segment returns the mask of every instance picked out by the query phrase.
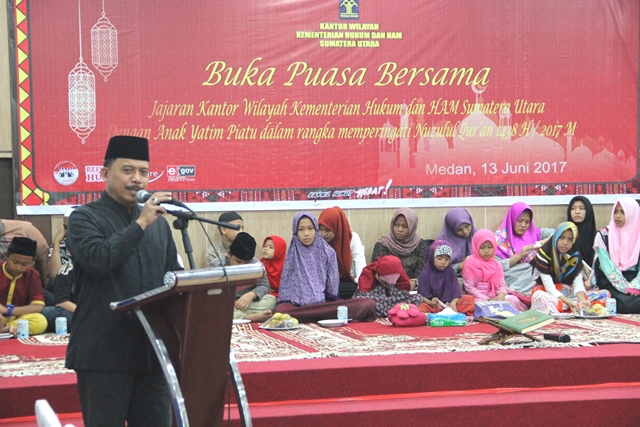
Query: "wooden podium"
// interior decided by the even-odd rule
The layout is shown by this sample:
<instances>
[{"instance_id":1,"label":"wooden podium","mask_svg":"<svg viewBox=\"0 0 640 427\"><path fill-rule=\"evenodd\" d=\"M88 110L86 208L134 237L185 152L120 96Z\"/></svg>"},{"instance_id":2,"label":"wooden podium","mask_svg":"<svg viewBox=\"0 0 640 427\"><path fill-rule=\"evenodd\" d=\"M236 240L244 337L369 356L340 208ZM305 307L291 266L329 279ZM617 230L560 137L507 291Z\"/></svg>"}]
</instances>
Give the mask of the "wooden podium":
<instances>
[{"instance_id":1,"label":"wooden podium","mask_svg":"<svg viewBox=\"0 0 640 427\"><path fill-rule=\"evenodd\" d=\"M165 273L164 286L123 301L111 303L111 309L117 312L134 311L145 329L159 360L170 389L177 426L222 426L225 394L229 369L229 357L236 287L252 286L265 274L262 263Z\"/></svg>"}]
</instances>

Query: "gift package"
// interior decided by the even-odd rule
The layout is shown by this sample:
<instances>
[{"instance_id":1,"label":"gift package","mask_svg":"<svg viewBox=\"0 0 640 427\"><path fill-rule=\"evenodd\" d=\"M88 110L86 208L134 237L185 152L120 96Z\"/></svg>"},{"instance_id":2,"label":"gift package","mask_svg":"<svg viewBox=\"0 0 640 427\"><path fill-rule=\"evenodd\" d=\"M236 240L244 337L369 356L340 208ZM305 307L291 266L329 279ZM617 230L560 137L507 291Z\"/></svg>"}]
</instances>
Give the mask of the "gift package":
<instances>
[{"instance_id":1,"label":"gift package","mask_svg":"<svg viewBox=\"0 0 640 427\"><path fill-rule=\"evenodd\" d=\"M474 316L476 319L481 318L487 318L493 320L499 320L516 315L521 313L512 304L506 301L497 301L487 300L485 301L476 301Z\"/></svg>"}]
</instances>

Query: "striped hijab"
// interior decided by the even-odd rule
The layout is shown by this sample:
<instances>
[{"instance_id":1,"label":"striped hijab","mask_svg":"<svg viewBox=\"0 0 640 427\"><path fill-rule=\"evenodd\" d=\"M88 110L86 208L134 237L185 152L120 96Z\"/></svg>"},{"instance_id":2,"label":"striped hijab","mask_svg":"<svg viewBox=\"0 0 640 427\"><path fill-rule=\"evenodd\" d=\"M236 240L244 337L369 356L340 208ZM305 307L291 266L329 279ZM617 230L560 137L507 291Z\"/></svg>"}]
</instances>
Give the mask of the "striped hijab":
<instances>
[{"instance_id":1,"label":"striped hijab","mask_svg":"<svg viewBox=\"0 0 640 427\"><path fill-rule=\"evenodd\" d=\"M541 273L546 274L552 277L555 283L572 284L574 278L583 269L582 257L579 250L578 233L578 227L572 222L562 222L556 229L553 235L539 250L535 258L531 261L531 265ZM568 230L573 231L574 242L570 250L566 253L560 253L557 248L558 241L563 233Z\"/></svg>"}]
</instances>

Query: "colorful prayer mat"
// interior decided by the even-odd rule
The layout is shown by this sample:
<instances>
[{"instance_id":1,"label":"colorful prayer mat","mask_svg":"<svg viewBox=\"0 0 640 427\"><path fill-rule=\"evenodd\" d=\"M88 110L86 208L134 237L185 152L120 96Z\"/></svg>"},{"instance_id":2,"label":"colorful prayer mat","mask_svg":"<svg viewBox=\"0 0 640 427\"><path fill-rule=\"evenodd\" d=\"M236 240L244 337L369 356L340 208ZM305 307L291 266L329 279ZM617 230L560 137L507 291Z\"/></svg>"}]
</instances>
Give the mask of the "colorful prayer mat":
<instances>
[{"instance_id":1,"label":"colorful prayer mat","mask_svg":"<svg viewBox=\"0 0 640 427\"><path fill-rule=\"evenodd\" d=\"M530 334L541 337L542 333L564 333L571 336L571 343L560 343L552 341L531 342L525 338L512 338L504 345L479 345L478 342L497 330L489 325L474 323L466 327L442 328L414 327L410 328L395 328L385 319L380 319L372 324L352 324L337 328L325 328L316 324L302 324L300 328L286 331L260 330L256 324L234 324L231 347L238 362L248 362L307 359L333 357L372 356L501 350L535 347L579 347L610 343L640 343L640 315L618 315L616 319L562 319ZM69 337L60 337L53 334L45 334L22 339L0 340L0 378L63 374L74 373L64 367L64 355Z\"/></svg>"},{"instance_id":2,"label":"colorful prayer mat","mask_svg":"<svg viewBox=\"0 0 640 427\"><path fill-rule=\"evenodd\" d=\"M472 324L463 328L454 328L457 332L445 337L431 337L422 333L426 328L395 328L385 319L379 319L377 323L390 326L389 333L366 333L355 329L361 329L358 324L332 329L327 329L315 324L303 324L298 329L283 331L266 331L258 329L251 325L235 325L232 340L232 349L238 361L243 362L361 356L374 356L427 353L466 352L536 347L544 348L559 347L578 347L609 343L640 343L640 324L628 323L606 319L593 320L587 319L568 319L558 320L544 328L544 333L565 333L571 336L571 343L561 343L550 341L532 342L525 338L512 338L504 345L479 345L478 341L488 336L487 328L478 328L479 324ZM626 316L621 315L619 317L640 322L640 315ZM541 338L542 330L530 333Z\"/></svg>"}]
</instances>

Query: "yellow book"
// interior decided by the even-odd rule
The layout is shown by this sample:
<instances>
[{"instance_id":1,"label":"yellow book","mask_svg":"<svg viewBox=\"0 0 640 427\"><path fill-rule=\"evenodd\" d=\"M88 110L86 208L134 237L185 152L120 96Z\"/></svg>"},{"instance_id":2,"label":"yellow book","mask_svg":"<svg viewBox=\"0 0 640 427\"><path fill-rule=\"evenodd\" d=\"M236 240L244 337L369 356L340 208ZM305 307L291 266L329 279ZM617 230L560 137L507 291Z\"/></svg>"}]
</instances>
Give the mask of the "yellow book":
<instances>
[{"instance_id":1,"label":"yellow book","mask_svg":"<svg viewBox=\"0 0 640 427\"><path fill-rule=\"evenodd\" d=\"M498 323L502 326L518 333L526 333L530 331L535 330L553 322L555 320L553 316L534 310L529 310L522 313L499 321Z\"/></svg>"}]
</instances>

